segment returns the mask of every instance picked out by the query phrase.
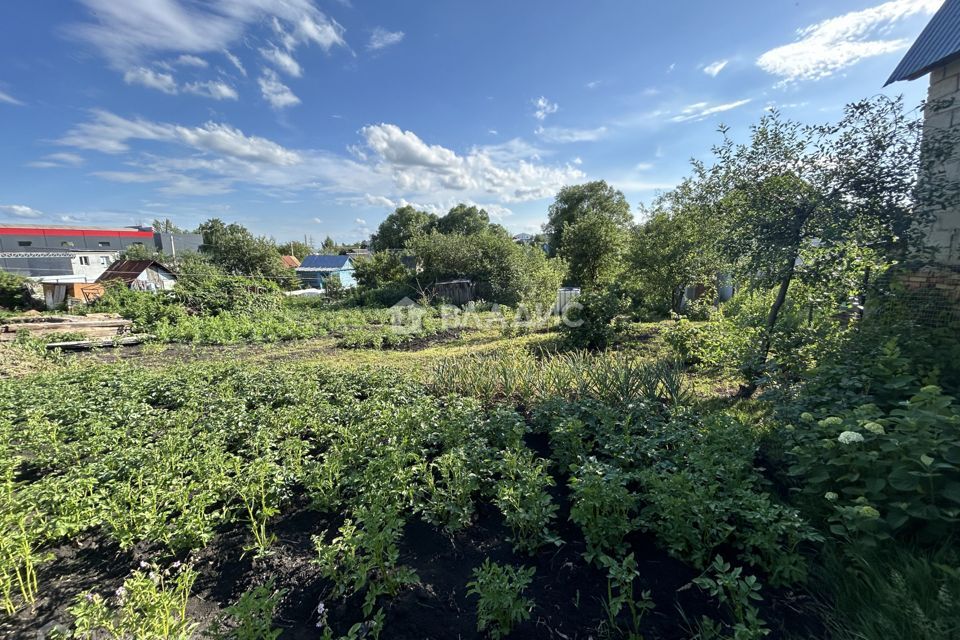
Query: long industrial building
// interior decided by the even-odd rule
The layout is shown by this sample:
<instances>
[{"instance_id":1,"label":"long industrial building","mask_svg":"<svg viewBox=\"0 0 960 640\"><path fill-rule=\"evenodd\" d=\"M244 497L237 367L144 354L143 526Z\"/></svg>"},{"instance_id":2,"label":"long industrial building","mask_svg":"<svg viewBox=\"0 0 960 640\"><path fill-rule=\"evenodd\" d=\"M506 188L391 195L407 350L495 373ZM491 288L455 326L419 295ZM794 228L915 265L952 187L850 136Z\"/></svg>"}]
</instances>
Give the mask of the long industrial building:
<instances>
[{"instance_id":1,"label":"long industrial building","mask_svg":"<svg viewBox=\"0 0 960 640\"><path fill-rule=\"evenodd\" d=\"M45 279L70 277L85 281L93 281L125 250L137 245L169 255L199 251L203 245L201 234L157 232L151 227L136 226L132 227L106 228L69 226L0 224L0 270L26 276Z\"/></svg>"}]
</instances>

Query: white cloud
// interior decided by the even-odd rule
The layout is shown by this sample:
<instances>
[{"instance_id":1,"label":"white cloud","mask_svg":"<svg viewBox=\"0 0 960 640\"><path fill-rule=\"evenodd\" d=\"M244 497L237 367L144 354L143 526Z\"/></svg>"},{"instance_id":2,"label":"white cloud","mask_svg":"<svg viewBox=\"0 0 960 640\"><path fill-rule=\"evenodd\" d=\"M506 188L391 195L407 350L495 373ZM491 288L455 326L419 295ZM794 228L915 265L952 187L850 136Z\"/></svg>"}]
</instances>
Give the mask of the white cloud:
<instances>
[{"instance_id":1,"label":"white cloud","mask_svg":"<svg viewBox=\"0 0 960 640\"><path fill-rule=\"evenodd\" d=\"M367 47L370 50L379 50L399 43L405 38L405 33L402 31L391 32L381 27L377 27L372 31Z\"/></svg>"},{"instance_id":2,"label":"white cloud","mask_svg":"<svg viewBox=\"0 0 960 640\"><path fill-rule=\"evenodd\" d=\"M360 218L356 218L354 222L355 222L356 225L365 226L367 225L367 221L364 219Z\"/></svg>"},{"instance_id":3,"label":"white cloud","mask_svg":"<svg viewBox=\"0 0 960 640\"><path fill-rule=\"evenodd\" d=\"M558 104L550 102L546 97L542 96L533 101L535 108L534 117L542 121L549 115L555 113L559 110Z\"/></svg>"},{"instance_id":4,"label":"white cloud","mask_svg":"<svg viewBox=\"0 0 960 640\"><path fill-rule=\"evenodd\" d=\"M647 171L653 168L655 166L651 163L646 162L642 162L635 165L634 169L637 171Z\"/></svg>"},{"instance_id":5,"label":"white cloud","mask_svg":"<svg viewBox=\"0 0 960 640\"><path fill-rule=\"evenodd\" d=\"M18 106L24 105L23 102L0 90L0 102Z\"/></svg>"},{"instance_id":6,"label":"white cloud","mask_svg":"<svg viewBox=\"0 0 960 640\"><path fill-rule=\"evenodd\" d=\"M753 99L743 99L727 103L715 105L705 102L696 103L686 107L677 115L670 119L674 122L683 122L697 120L701 120L718 113L729 111L750 103Z\"/></svg>"},{"instance_id":7,"label":"white cloud","mask_svg":"<svg viewBox=\"0 0 960 640\"><path fill-rule=\"evenodd\" d=\"M258 80L263 98L269 102L274 109L282 109L300 104L301 100L294 94L290 88L281 82L276 72L270 69L264 69L261 76Z\"/></svg>"},{"instance_id":8,"label":"white cloud","mask_svg":"<svg viewBox=\"0 0 960 640\"><path fill-rule=\"evenodd\" d=\"M128 151L130 140L162 141L186 146L198 151L209 152L234 159L283 166L293 165L300 161L300 155L270 140L255 136L247 136L241 131L228 125L209 122L201 126L193 127L154 122L142 119L130 120L106 111L95 111L93 120L74 127L59 142L64 145L116 154Z\"/></svg>"},{"instance_id":9,"label":"white cloud","mask_svg":"<svg viewBox=\"0 0 960 640\"><path fill-rule=\"evenodd\" d=\"M601 82L600 80L595 80L593 81L587 82L585 86L589 89L594 89L599 86L600 86Z\"/></svg>"},{"instance_id":10,"label":"white cloud","mask_svg":"<svg viewBox=\"0 0 960 640\"><path fill-rule=\"evenodd\" d=\"M540 126L535 132L540 138L547 142L556 143L567 143L596 141L604 137L607 132L607 128L603 126L592 129L583 129L556 127L544 127Z\"/></svg>"},{"instance_id":11,"label":"white cloud","mask_svg":"<svg viewBox=\"0 0 960 640\"><path fill-rule=\"evenodd\" d=\"M235 89L229 85L221 81L204 81L185 84L182 89L186 92L218 100L236 100L238 95Z\"/></svg>"},{"instance_id":12,"label":"white cloud","mask_svg":"<svg viewBox=\"0 0 960 640\"><path fill-rule=\"evenodd\" d=\"M148 88L158 90L171 95L178 93L177 83L171 74L159 72L145 67L136 67L125 72L124 77L124 81L128 84L138 84Z\"/></svg>"},{"instance_id":13,"label":"white cloud","mask_svg":"<svg viewBox=\"0 0 960 640\"><path fill-rule=\"evenodd\" d=\"M89 10L93 19L68 27L69 34L96 47L117 68L126 69L157 53L171 52L194 55L221 51L243 38L248 28L269 19L283 29L285 46L290 49L301 44L315 43L325 50L338 46L346 46L343 27L318 9L312 0L211 0L201 3L178 0L153 0L149 2L118 2L114 0L80 0Z\"/></svg>"},{"instance_id":14,"label":"white cloud","mask_svg":"<svg viewBox=\"0 0 960 640\"><path fill-rule=\"evenodd\" d=\"M244 66L239 58L228 50L224 50L223 54L237 70L245 77L247 76L247 72Z\"/></svg>"},{"instance_id":15,"label":"white cloud","mask_svg":"<svg viewBox=\"0 0 960 640\"><path fill-rule=\"evenodd\" d=\"M729 60L720 60L712 63L703 67L703 71L708 75L715 77L728 65Z\"/></svg>"},{"instance_id":16,"label":"white cloud","mask_svg":"<svg viewBox=\"0 0 960 640\"><path fill-rule=\"evenodd\" d=\"M208 68L208 62L197 56L187 54L183 54L172 61L173 64L181 66L188 66L200 68Z\"/></svg>"},{"instance_id":17,"label":"white cloud","mask_svg":"<svg viewBox=\"0 0 960 640\"><path fill-rule=\"evenodd\" d=\"M910 45L909 39L885 37L897 22L920 13L931 14L939 8L943 0L894 0L867 9L851 12L813 24L797 31L797 39L792 43L772 49L762 54L757 60L757 64L764 70L781 78L783 83L805 80L816 80L828 77L867 58L897 51Z\"/></svg>"},{"instance_id":18,"label":"white cloud","mask_svg":"<svg viewBox=\"0 0 960 640\"><path fill-rule=\"evenodd\" d=\"M82 165L84 161L83 157L77 154L65 152L60 152L46 155L40 160L28 163L28 166L36 168L48 168L71 167L76 167Z\"/></svg>"},{"instance_id":19,"label":"white cloud","mask_svg":"<svg viewBox=\"0 0 960 640\"><path fill-rule=\"evenodd\" d=\"M324 224L324 221L318 217L315 217L311 220L317 224Z\"/></svg>"},{"instance_id":20,"label":"white cloud","mask_svg":"<svg viewBox=\"0 0 960 640\"><path fill-rule=\"evenodd\" d=\"M275 46L260 48L260 53L264 58L278 69L291 76L300 78L302 75L302 69L298 62L288 53L279 49Z\"/></svg>"},{"instance_id":21,"label":"white cloud","mask_svg":"<svg viewBox=\"0 0 960 640\"><path fill-rule=\"evenodd\" d=\"M36 218L44 216L43 212L37 210L25 205L0 205L0 213L19 218Z\"/></svg>"}]
</instances>

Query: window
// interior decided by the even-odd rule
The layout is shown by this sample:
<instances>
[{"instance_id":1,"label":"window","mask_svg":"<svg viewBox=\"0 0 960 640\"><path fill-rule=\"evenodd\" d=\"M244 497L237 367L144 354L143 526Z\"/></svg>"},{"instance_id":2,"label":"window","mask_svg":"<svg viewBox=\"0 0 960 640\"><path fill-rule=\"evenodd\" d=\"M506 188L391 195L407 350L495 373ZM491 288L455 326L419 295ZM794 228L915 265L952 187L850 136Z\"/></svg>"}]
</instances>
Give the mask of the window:
<instances>
[{"instance_id":1,"label":"window","mask_svg":"<svg viewBox=\"0 0 960 640\"><path fill-rule=\"evenodd\" d=\"M89 266L90 262L89 256L80 256L79 259L79 264L83 266Z\"/></svg>"},{"instance_id":2,"label":"window","mask_svg":"<svg viewBox=\"0 0 960 640\"><path fill-rule=\"evenodd\" d=\"M32 245L32 241L18 241L18 246L23 247L28 247Z\"/></svg>"},{"instance_id":3,"label":"window","mask_svg":"<svg viewBox=\"0 0 960 640\"><path fill-rule=\"evenodd\" d=\"M101 256L99 257L100 265L103 266L107 266L110 264L110 260L109 256Z\"/></svg>"},{"instance_id":4,"label":"window","mask_svg":"<svg viewBox=\"0 0 960 640\"><path fill-rule=\"evenodd\" d=\"M108 241L99 241L98 244L99 247L108 247L110 246L110 242Z\"/></svg>"},{"instance_id":5,"label":"window","mask_svg":"<svg viewBox=\"0 0 960 640\"><path fill-rule=\"evenodd\" d=\"M62 241L61 244L62 247L74 247L74 242L70 241Z\"/></svg>"}]
</instances>

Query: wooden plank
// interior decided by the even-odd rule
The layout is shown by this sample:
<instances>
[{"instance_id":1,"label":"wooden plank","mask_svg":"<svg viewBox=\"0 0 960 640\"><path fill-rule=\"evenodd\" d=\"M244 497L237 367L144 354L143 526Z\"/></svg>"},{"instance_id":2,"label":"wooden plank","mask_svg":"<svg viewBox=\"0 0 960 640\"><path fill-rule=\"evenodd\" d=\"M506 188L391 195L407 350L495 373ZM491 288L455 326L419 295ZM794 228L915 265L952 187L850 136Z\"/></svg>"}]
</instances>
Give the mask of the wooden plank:
<instances>
[{"instance_id":1,"label":"wooden plank","mask_svg":"<svg viewBox=\"0 0 960 640\"><path fill-rule=\"evenodd\" d=\"M109 348L121 346L130 346L140 344L153 336L145 334L140 335L128 336L114 339L74 341L51 343L46 345L46 349L54 349L58 348L62 350L74 351L79 350L87 350L93 348Z\"/></svg>"}]
</instances>

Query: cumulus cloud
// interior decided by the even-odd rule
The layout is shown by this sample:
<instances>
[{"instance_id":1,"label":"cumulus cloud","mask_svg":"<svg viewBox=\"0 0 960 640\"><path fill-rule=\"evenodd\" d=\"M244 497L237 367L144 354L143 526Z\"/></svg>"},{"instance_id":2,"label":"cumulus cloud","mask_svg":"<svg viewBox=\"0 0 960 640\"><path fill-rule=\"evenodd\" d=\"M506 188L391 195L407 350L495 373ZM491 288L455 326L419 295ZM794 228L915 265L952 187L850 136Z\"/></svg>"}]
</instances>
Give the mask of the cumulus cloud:
<instances>
[{"instance_id":1,"label":"cumulus cloud","mask_svg":"<svg viewBox=\"0 0 960 640\"><path fill-rule=\"evenodd\" d=\"M942 5L942 0L894 0L863 10L850 12L800 29L794 42L766 51L757 60L758 67L781 78L782 83L826 78L867 58L898 51L910 45L908 39L887 37L890 30L896 23L917 14L932 14Z\"/></svg>"},{"instance_id":2,"label":"cumulus cloud","mask_svg":"<svg viewBox=\"0 0 960 640\"><path fill-rule=\"evenodd\" d=\"M25 103L17 99L7 93L0 91L0 102L18 106L21 106Z\"/></svg>"},{"instance_id":3,"label":"cumulus cloud","mask_svg":"<svg viewBox=\"0 0 960 640\"><path fill-rule=\"evenodd\" d=\"M709 64L702 68L704 72L712 77L716 77L728 64L729 60L720 60Z\"/></svg>"},{"instance_id":4,"label":"cumulus cloud","mask_svg":"<svg viewBox=\"0 0 960 640\"><path fill-rule=\"evenodd\" d=\"M549 115L555 113L559 110L558 104L550 102L546 97L542 96L533 101L535 109L534 116L539 120L543 121Z\"/></svg>"},{"instance_id":5,"label":"cumulus cloud","mask_svg":"<svg viewBox=\"0 0 960 640\"><path fill-rule=\"evenodd\" d=\"M171 74L159 72L145 67L136 67L125 72L124 77L124 81L128 84L136 84L172 95L178 93L177 83Z\"/></svg>"},{"instance_id":6,"label":"cumulus cloud","mask_svg":"<svg viewBox=\"0 0 960 640\"><path fill-rule=\"evenodd\" d=\"M260 53L264 58L278 69L291 76L298 77L302 77L302 69L298 62L287 52L281 50L275 46L265 47L260 49Z\"/></svg>"},{"instance_id":7,"label":"cumulus cloud","mask_svg":"<svg viewBox=\"0 0 960 640\"><path fill-rule=\"evenodd\" d=\"M674 122L682 122L698 120L702 120L712 115L732 110L738 108L751 102L753 99L742 99L727 103L712 105L707 102L702 102L693 104L686 107L677 115L670 119Z\"/></svg>"},{"instance_id":8,"label":"cumulus cloud","mask_svg":"<svg viewBox=\"0 0 960 640\"><path fill-rule=\"evenodd\" d=\"M228 192L239 187L258 189L272 197L287 198L304 191L326 192L368 207L375 201L378 207L403 201L448 208L457 202L479 203L493 214L505 215L509 204L553 196L562 186L582 180L586 175L572 163L544 163L542 150L518 138L499 144L472 147L461 152L422 139L415 133L387 123L364 126L350 155L317 149L290 149L268 139L248 134L228 124L209 122L195 127L136 118L127 118L105 111L95 111L89 120L72 128L58 141L65 146L101 152L119 158L114 167L104 160L95 175L107 181L152 185L166 195L206 195ZM140 148L140 141L150 142L149 152Z\"/></svg>"},{"instance_id":9,"label":"cumulus cloud","mask_svg":"<svg viewBox=\"0 0 960 640\"><path fill-rule=\"evenodd\" d=\"M281 82L276 72L270 69L264 69L261 76L258 80L263 98L275 109L283 109L300 104L301 100L294 94L290 88Z\"/></svg>"},{"instance_id":10,"label":"cumulus cloud","mask_svg":"<svg viewBox=\"0 0 960 640\"><path fill-rule=\"evenodd\" d=\"M535 132L538 136L546 142L555 143L563 143L586 142L596 141L604 137L607 132L607 128L603 126L591 129L583 129L556 127L544 127L540 126Z\"/></svg>"},{"instance_id":11,"label":"cumulus cloud","mask_svg":"<svg viewBox=\"0 0 960 640\"><path fill-rule=\"evenodd\" d=\"M0 213L19 218L34 218L43 217L44 213L29 206L14 204L12 205L0 205Z\"/></svg>"},{"instance_id":12,"label":"cumulus cloud","mask_svg":"<svg viewBox=\"0 0 960 640\"><path fill-rule=\"evenodd\" d=\"M236 90L231 86L221 81L204 81L185 84L183 88L185 92L218 100L236 100L238 97Z\"/></svg>"},{"instance_id":13,"label":"cumulus cloud","mask_svg":"<svg viewBox=\"0 0 960 640\"><path fill-rule=\"evenodd\" d=\"M370 50L379 50L400 43L406 35L403 31L399 31L391 32L381 27L377 27L372 31L367 47Z\"/></svg>"}]
</instances>

